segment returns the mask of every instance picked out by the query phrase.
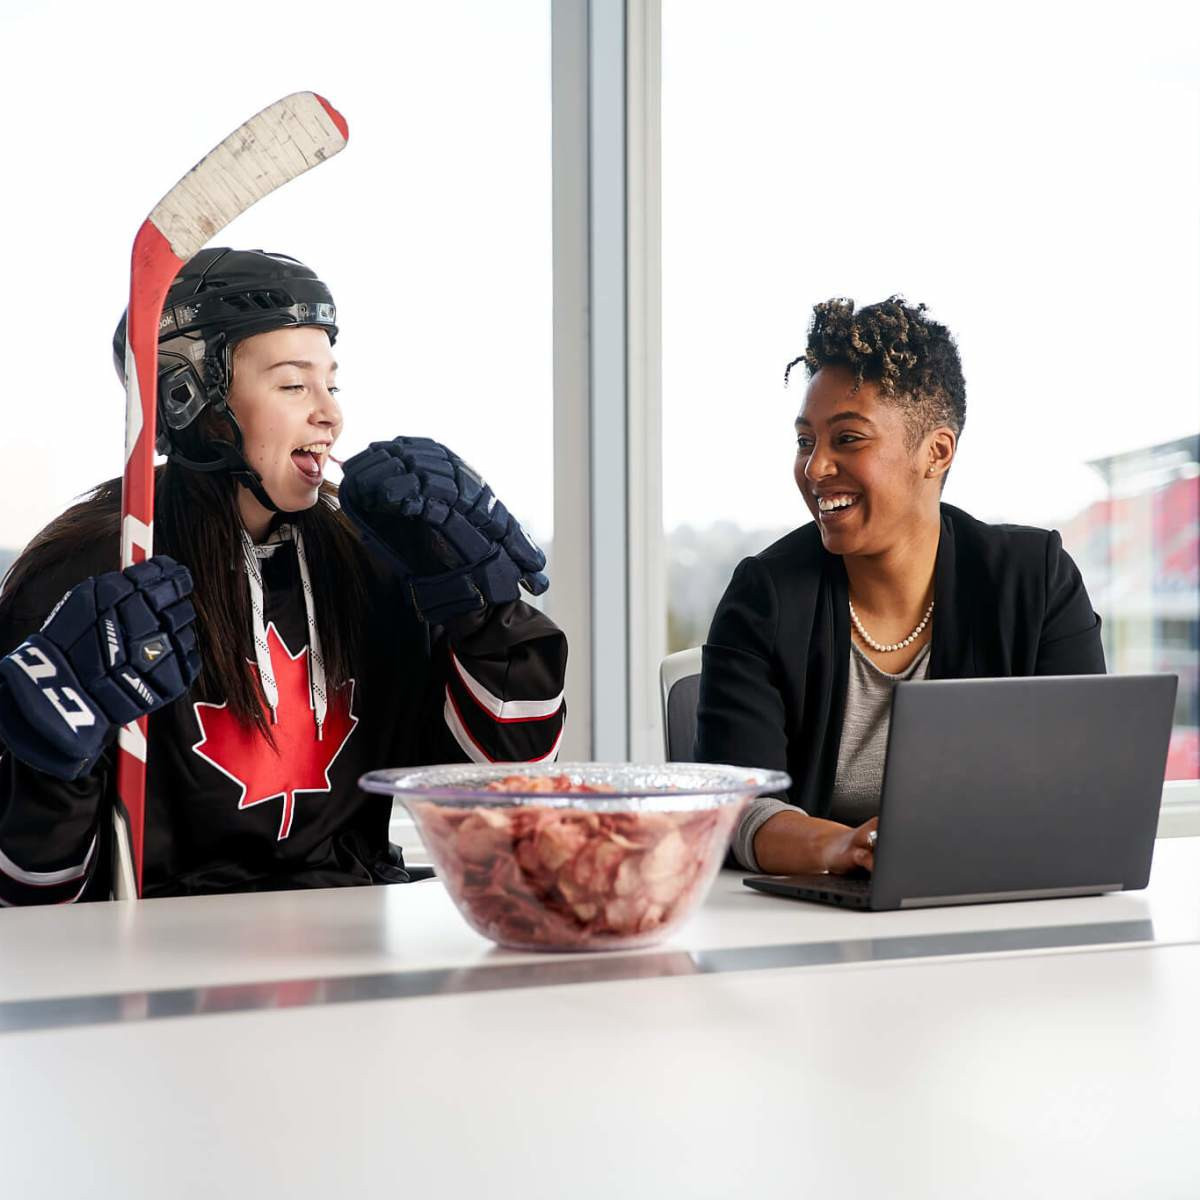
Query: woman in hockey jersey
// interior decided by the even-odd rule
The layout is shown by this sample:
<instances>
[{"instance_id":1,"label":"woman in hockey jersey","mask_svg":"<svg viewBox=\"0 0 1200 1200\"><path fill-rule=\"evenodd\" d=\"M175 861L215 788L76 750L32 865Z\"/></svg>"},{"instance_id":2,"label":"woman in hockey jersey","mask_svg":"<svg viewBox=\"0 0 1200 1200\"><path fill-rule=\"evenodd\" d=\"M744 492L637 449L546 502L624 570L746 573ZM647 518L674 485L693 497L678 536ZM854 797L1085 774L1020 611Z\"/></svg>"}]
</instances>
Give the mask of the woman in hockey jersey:
<instances>
[{"instance_id":1,"label":"woman in hockey jersey","mask_svg":"<svg viewBox=\"0 0 1200 1200\"><path fill-rule=\"evenodd\" d=\"M545 616L519 600L521 585L536 595L548 587L544 557L483 481L445 446L419 437L374 444L345 463L340 495L322 477L341 426L332 347L337 334L333 297L309 269L285 256L210 247L185 264L168 295L159 337L158 450L168 457L156 476L155 557L119 572L120 479L102 485L36 536L11 570L0 595L0 879L0 906L100 898L110 893L109 812L114 799L116 730L150 712L143 891L146 896L404 881L415 875L387 838L390 803L357 789L359 774L379 766L468 759L535 760L554 756L561 736L565 638ZM113 342L120 373L124 364L124 319Z\"/></svg>"}]
</instances>

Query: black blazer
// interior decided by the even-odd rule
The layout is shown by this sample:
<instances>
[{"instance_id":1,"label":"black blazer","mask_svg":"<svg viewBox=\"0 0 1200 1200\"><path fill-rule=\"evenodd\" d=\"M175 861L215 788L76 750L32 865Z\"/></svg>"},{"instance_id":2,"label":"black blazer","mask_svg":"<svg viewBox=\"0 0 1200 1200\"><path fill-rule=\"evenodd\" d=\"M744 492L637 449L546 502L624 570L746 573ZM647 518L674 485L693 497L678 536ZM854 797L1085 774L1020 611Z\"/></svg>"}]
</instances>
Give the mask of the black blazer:
<instances>
[{"instance_id":1,"label":"black blazer","mask_svg":"<svg viewBox=\"0 0 1200 1200\"><path fill-rule=\"evenodd\" d=\"M847 578L842 558L824 550L816 524L810 522L738 566L717 609L702 656L696 759L788 771L794 784L785 798L815 816L827 816L830 807L848 684L850 641ZM929 674L930 679L1105 673L1099 617L1094 612L1078 570L1056 532L1011 525L987 525L943 503L934 584L935 604Z\"/></svg>"}]
</instances>

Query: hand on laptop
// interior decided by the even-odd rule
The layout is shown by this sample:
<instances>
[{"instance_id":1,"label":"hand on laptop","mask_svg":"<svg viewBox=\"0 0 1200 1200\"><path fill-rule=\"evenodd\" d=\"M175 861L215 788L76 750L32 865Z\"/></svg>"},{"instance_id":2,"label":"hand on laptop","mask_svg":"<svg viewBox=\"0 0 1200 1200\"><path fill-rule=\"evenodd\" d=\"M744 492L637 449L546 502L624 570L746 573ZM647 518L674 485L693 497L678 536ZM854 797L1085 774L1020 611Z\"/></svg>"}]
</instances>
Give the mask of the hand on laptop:
<instances>
[{"instance_id":1,"label":"hand on laptop","mask_svg":"<svg viewBox=\"0 0 1200 1200\"><path fill-rule=\"evenodd\" d=\"M815 818L797 810L777 813L764 823L754 839L754 853L761 870L769 874L820 873L846 874L858 870L872 871L875 866L871 835L877 828L879 818L873 818L857 827L849 827L836 822Z\"/></svg>"},{"instance_id":2,"label":"hand on laptop","mask_svg":"<svg viewBox=\"0 0 1200 1200\"><path fill-rule=\"evenodd\" d=\"M877 830L878 818L874 817L857 827L847 830L848 836L845 847L836 859L837 865L830 865L826 869L833 873L844 873L854 868L860 868L873 872L875 839L871 835Z\"/></svg>"}]
</instances>

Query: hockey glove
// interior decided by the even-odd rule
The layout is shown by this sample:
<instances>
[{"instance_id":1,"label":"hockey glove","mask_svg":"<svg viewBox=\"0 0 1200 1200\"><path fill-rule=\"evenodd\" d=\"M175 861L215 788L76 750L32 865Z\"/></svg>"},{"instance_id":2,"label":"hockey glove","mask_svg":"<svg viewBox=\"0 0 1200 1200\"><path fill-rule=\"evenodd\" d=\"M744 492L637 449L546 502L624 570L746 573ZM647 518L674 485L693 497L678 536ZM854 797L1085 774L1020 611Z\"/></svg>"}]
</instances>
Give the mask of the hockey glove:
<instances>
[{"instance_id":1,"label":"hockey glove","mask_svg":"<svg viewBox=\"0 0 1200 1200\"><path fill-rule=\"evenodd\" d=\"M396 563L410 587L418 611L431 623L443 623L450 617L519 598L521 585L536 596L546 590L550 583L544 572L546 557L477 473L449 449L431 439L399 437L390 442L378 442L346 461L339 493L343 510L368 538L380 546Z\"/></svg>"},{"instance_id":2,"label":"hockey glove","mask_svg":"<svg viewBox=\"0 0 1200 1200\"><path fill-rule=\"evenodd\" d=\"M90 772L117 728L176 699L188 690L199 672L192 603L185 598L193 588L189 571L168 556L156 556L138 565L88 578L65 594L40 630L0 661L0 739L14 756L34 768L66 781Z\"/></svg>"}]
</instances>

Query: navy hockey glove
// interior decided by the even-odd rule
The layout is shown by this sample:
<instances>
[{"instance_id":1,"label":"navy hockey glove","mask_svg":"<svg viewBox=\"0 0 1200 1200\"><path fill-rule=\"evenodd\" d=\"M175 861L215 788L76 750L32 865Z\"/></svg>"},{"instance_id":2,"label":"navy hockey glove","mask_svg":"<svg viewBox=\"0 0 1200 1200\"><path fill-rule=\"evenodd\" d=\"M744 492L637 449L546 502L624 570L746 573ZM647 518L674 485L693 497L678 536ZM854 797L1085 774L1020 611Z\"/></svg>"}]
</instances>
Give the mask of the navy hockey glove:
<instances>
[{"instance_id":1,"label":"navy hockey glove","mask_svg":"<svg viewBox=\"0 0 1200 1200\"><path fill-rule=\"evenodd\" d=\"M399 437L389 442L376 442L346 461L339 493L343 510L368 537L382 547L397 564L410 587L418 610L429 623L443 623L452 616L520 598L520 585L536 596L548 589L544 554L471 466L441 444L426 438Z\"/></svg>"},{"instance_id":2,"label":"navy hockey glove","mask_svg":"<svg viewBox=\"0 0 1200 1200\"><path fill-rule=\"evenodd\" d=\"M186 598L193 588L189 571L164 554L125 569L88 578L69 591L52 612L44 625L0 662L0 739L14 756L34 768L66 781L89 772L118 728L175 700L189 689L199 671L192 603Z\"/></svg>"}]
</instances>

